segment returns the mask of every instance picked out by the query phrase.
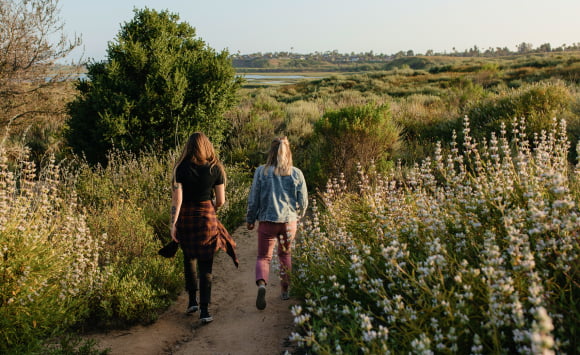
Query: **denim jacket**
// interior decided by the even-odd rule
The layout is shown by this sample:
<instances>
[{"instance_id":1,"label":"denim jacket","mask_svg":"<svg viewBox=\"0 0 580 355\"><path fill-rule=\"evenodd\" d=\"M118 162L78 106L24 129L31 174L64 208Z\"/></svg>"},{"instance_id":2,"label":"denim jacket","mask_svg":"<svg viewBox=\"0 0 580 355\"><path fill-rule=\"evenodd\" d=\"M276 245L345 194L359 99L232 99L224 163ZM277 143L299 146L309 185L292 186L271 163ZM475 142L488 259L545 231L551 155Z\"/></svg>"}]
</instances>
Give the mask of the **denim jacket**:
<instances>
[{"instance_id":1,"label":"denim jacket","mask_svg":"<svg viewBox=\"0 0 580 355\"><path fill-rule=\"evenodd\" d=\"M302 171L294 166L289 176L281 176L275 175L273 166L268 168L267 174L264 174L265 165L261 165L256 169L249 196L246 222L253 224L256 220L280 223L285 223L296 221L304 216L308 203L307 188Z\"/></svg>"}]
</instances>

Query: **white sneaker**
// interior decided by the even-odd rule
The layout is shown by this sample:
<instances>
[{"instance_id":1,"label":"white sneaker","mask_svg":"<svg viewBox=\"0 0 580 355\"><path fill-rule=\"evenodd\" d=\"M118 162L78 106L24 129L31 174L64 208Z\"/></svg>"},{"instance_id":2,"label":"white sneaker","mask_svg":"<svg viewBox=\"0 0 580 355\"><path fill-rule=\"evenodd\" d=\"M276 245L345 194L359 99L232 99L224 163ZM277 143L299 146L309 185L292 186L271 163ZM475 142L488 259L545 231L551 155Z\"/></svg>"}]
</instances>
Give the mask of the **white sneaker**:
<instances>
[{"instance_id":1,"label":"white sneaker","mask_svg":"<svg viewBox=\"0 0 580 355\"><path fill-rule=\"evenodd\" d=\"M213 321L213 317L212 316L208 316L206 317L200 318L202 324L206 324L211 322Z\"/></svg>"},{"instance_id":2,"label":"white sneaker","mask_svg":"<svg viewBox=\"0 0 580 355\"><path fill-rule=\"evenodd\" d=\"M202 310L200 316L200 320L202 324L206 324L211 322L213 321L213 317L211 316L207 310Z\"/></svg>"}]
</instances>

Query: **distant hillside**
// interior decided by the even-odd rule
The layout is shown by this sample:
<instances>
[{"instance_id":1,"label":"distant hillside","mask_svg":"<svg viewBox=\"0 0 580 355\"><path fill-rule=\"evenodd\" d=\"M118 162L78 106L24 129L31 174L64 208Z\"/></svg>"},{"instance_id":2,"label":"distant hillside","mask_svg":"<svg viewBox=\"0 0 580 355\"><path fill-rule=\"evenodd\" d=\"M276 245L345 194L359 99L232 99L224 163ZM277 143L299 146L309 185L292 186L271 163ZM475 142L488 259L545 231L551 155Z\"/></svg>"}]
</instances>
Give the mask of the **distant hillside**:
<instances>
[{"instance_id":1,"label":"distant hillside","mask_svg":"<svg viewBox=\"0 0 580 355\"><path fill-rule=\"evenodd\" d=\"M580 50L560 52L537 52L522 54L511 54L503 56L469 56L447 55L410 56L336 55L276 55L272 54L262 55L256 55L232 56L233 66L241 73L248 72L307 72L311 71L334 72L357 72L400 69L426 70L431 73L455 71L468 72L480 69L485 65L487 70L491 68L502 69L512 69L528 67L533 68L540 68L555 67L559 65L569 66L580 61Z\"/></svg>"}]
</instances>

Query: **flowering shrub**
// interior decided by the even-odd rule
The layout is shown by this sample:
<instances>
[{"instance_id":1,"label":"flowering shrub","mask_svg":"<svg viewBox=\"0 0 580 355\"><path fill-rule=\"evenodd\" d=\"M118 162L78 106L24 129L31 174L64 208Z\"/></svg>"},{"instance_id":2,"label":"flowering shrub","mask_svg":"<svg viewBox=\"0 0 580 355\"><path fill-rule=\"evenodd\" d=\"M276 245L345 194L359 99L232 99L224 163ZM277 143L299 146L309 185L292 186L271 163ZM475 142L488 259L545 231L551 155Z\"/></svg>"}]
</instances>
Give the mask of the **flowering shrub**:
<instances>
[{"instance_id":1,"label":"flowering shrub","mask_svg":"<svg viewBox=\"0 0 580 355\"><path fill-rule=\"evenodd\" d=\"M99 166L93 167L81 161L75 169L71 181L87 214L87 224L93 234L106 234L108 238L101 251L100 266L102 271L108 275L99 292L86 300L90 311L86 319L88 325L101 327L122 327L139 322L150 322L156 319L159 310L170 304L180 291L183 284L179 257L168 261L157 255L157 250L169 240L169 218L171 169L172 159L171 154L161 155L146 151L140 156L127 152L114 150L109 153L107 167Z\"/></svg>"},{"instance_id":2,"label":"flowering shrub","mask_svg":"<svg viewBox=\"0 0 580 355\"><path fill-rule=\"evenodd\" d=\"M99 255L107 236L91 234L86 222L86 217L77 204L77 198L74 191L66 188L66 182L62 177L60 166L51 161L39 170L26 154L18 159L16 169L9 169L8 162L2 143L0 143L0 353L5 353L14 347L34 343L38 338L57 333L85 318L89 308L84 299L97 291L106 278L99 268Z\"/></svg>"},{"instance_id":3,"label":"flowering shrub","mask_svg":"<svg viewBox=\"0 0 580 355\"><path fill-rule=\"evenodd\" d=\"M406 171L399 167L389 176L360 171L359 191L347 191L345 181L333 180L314 203L313 214L304 224L302 235L295 248L294 291L305 298L304 304L292 308L298 330L291 339L309 352L322 354L383 353L431 354L436 353L531 353L540 354L580 352L579 335L580 309L578 305L580 270L580 221L578 205L578 167L570 169L566 159L568 148L565 122L554 123L550 130L536 135L530 145L523 122L514 122L511 140L503 128L500 135L480 142L471 137L468 119L465 119L463 149L454 142L447 154L439 146L435 155Z\"/></svg>"}]
</instances>

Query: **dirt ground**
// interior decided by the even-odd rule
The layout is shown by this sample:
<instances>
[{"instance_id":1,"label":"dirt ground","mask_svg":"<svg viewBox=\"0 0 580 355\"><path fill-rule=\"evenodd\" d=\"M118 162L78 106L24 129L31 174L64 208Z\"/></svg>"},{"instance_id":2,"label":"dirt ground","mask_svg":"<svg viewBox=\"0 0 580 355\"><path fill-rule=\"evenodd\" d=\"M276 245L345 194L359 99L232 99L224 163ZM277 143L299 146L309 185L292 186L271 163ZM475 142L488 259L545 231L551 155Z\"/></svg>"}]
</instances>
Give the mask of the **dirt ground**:
<instances>
[{"instance_id":1,"label":"dirt ground","mask_svg":"<svg viewBox=\"0 0 580 355\"><path fill-rule=\"evenodd\" d=\"M256 231L247 231L243 225L232 234L237 244L237 252L240 263L237 270L227 254L221 251L217 255L214 261L212 292L212 302L209 310L215 321L203 326L199 320L199 311L190 316L185 314L188 299L186 293L182 293L177 300L154 324L100 334L91 335L90 338L95 339L100 349L110 349L110 355L175 355L204 354L221 355L229 354L234 355L263 355L283 354L286 350L292 352L293 348L288 338L293 330L293 317L290 311L291 306L299 302L294 298L284 301L280 299L280 286L276 271L272 268L266 297L267 303L266 309L261 311L256 309L255 303L257 292L254 277L257 243Z\"/></svg>"}]
</instances>

